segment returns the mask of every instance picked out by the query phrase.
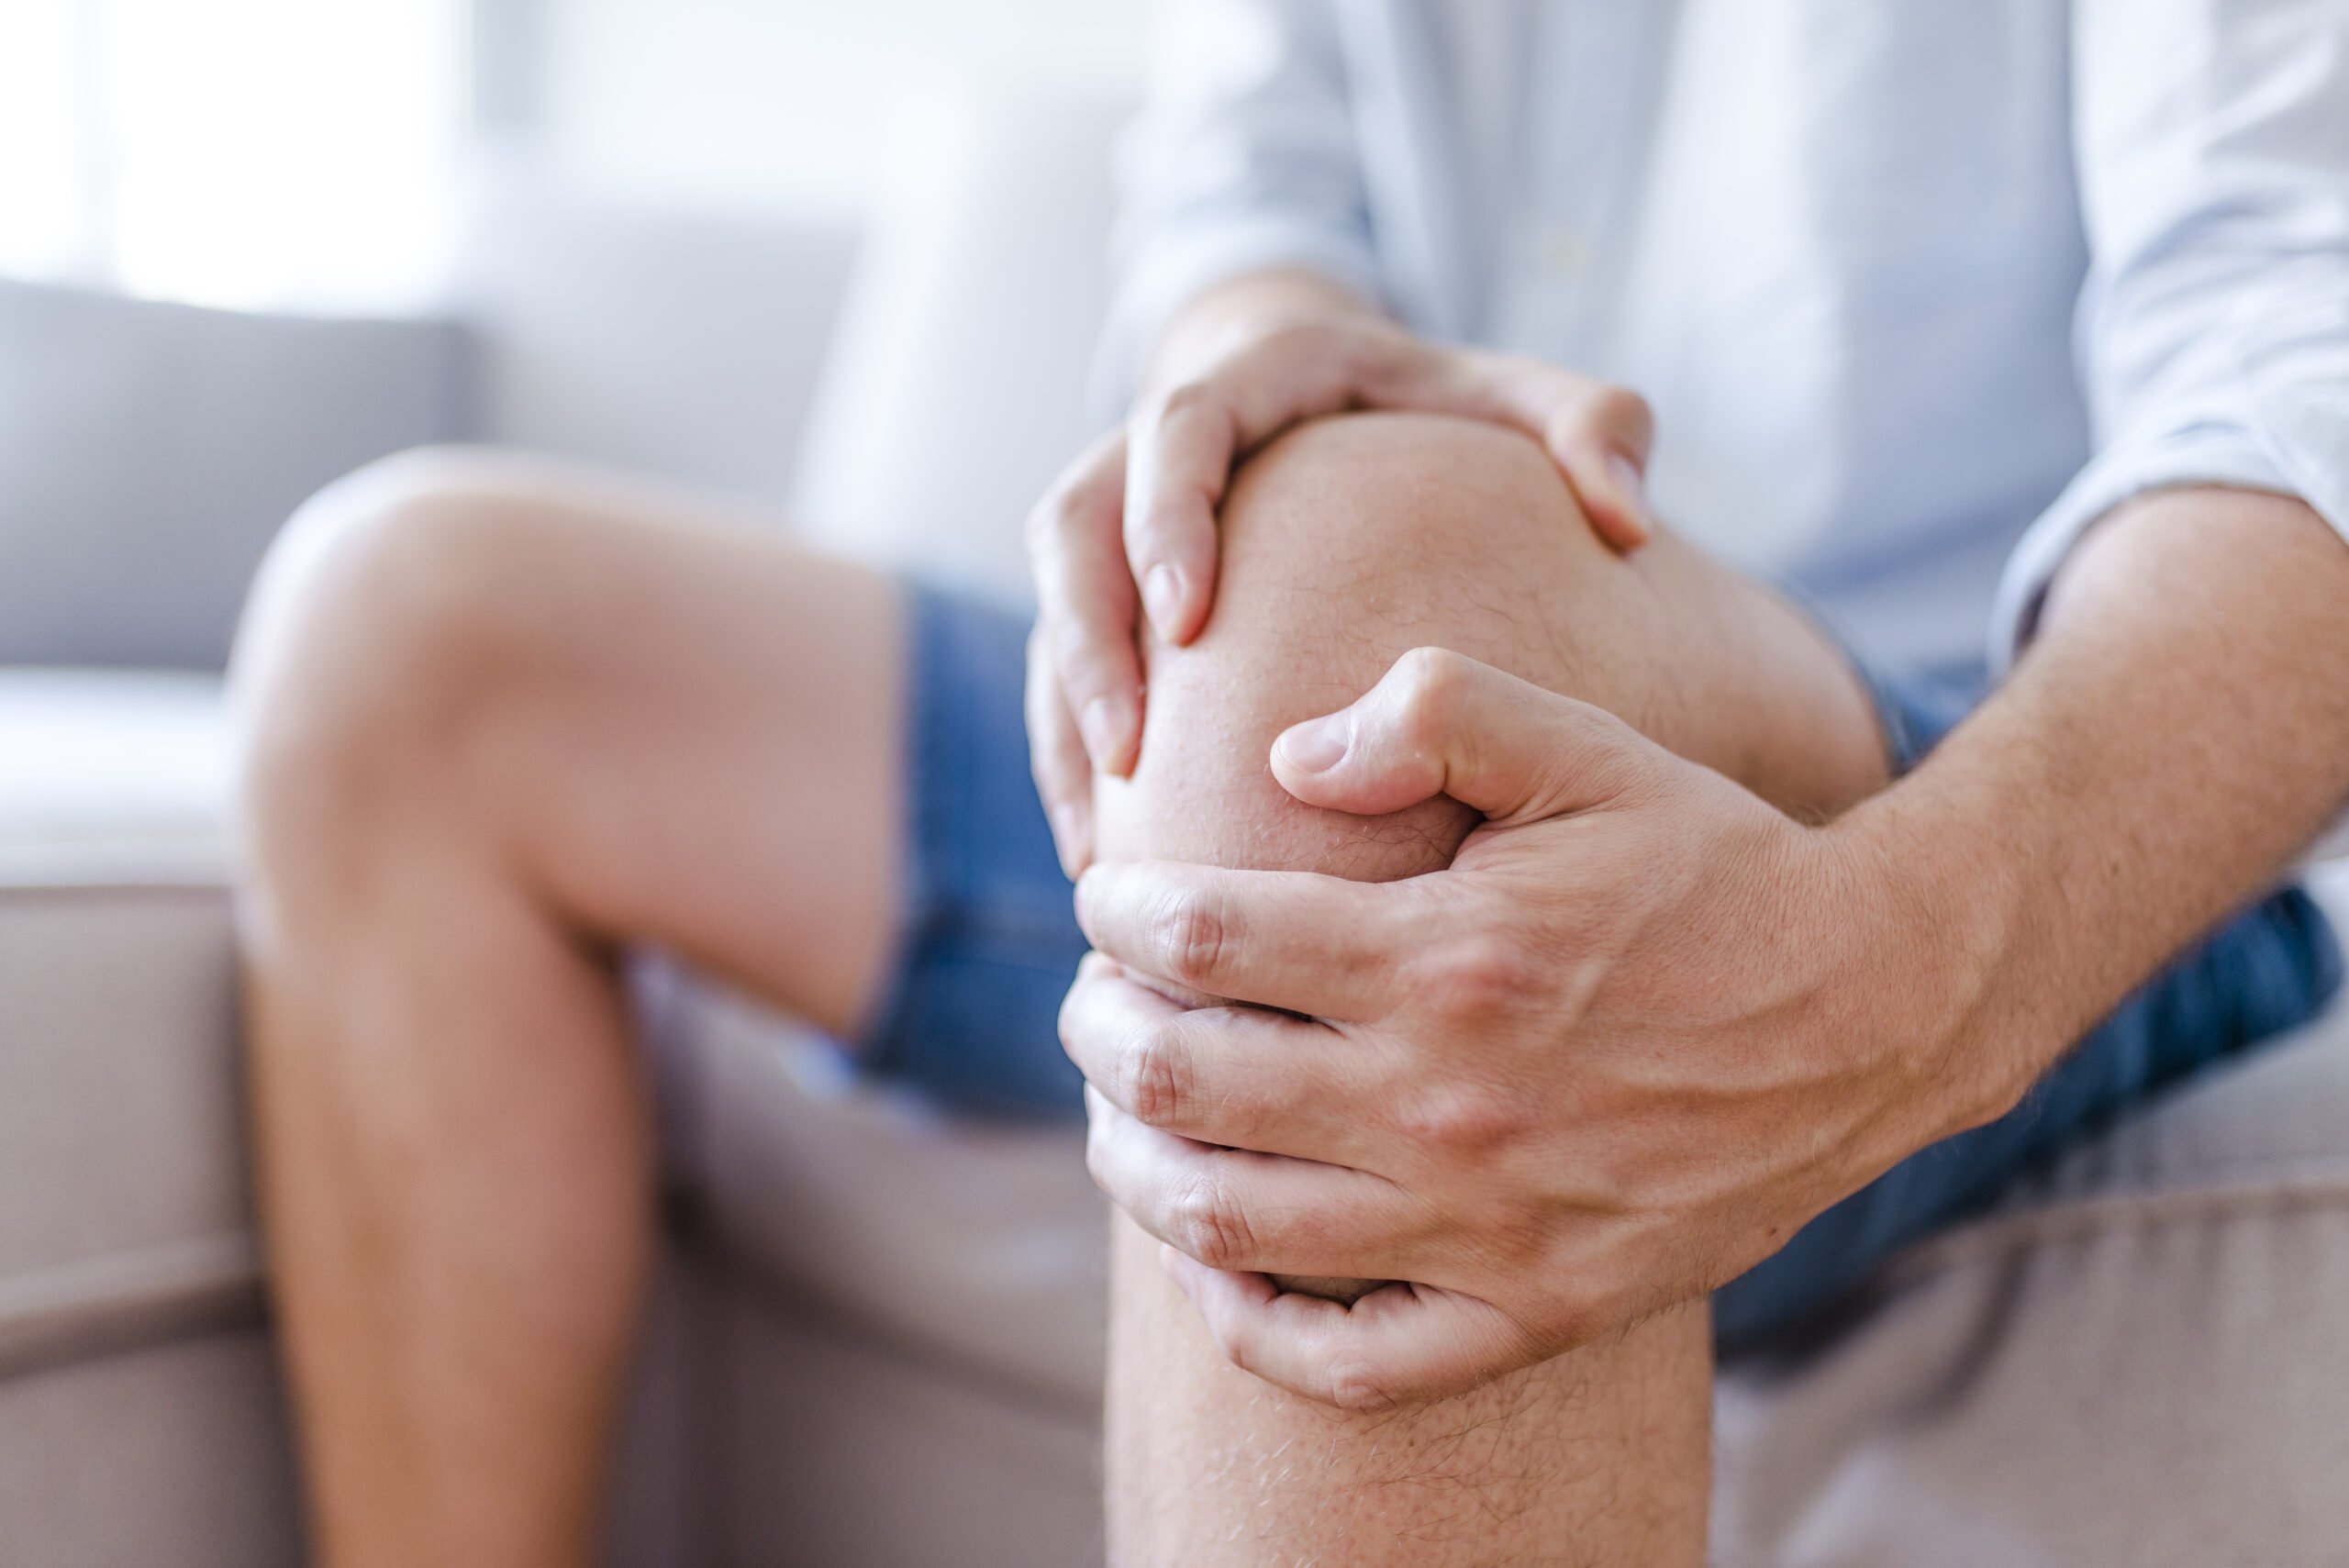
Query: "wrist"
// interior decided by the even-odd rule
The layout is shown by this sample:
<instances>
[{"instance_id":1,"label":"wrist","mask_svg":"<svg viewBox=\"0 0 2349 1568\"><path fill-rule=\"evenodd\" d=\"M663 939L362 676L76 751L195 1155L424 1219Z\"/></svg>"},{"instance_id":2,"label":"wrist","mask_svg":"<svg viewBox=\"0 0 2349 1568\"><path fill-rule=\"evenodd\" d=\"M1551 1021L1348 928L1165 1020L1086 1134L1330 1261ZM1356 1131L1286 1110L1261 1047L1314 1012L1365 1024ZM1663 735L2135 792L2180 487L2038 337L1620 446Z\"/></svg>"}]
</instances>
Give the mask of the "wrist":
<instances>
[{"instance_id":1,"label":"wrist","mask_svg":"<svg viewBox=\"0 0 2349 1568\"><path fill-rule=\"evenodd\" d=\"M1869 1047L1900 1084L1909 1111L1895 1157L1995 1119L2013 1107L2042 1073L2047 1055L2023 1031L2032 1009L2016 1005L2021 956L2032 945L2026 861L2012 854L1975 850L1944 810L1901 798L1905 784L1897 780L1891 788L1819 831L1834 840L1860 888L1849 906L1865 932L1857 972L1870 994L1859 1015L1869 1020Z\"/></svg>"}]
</instances>

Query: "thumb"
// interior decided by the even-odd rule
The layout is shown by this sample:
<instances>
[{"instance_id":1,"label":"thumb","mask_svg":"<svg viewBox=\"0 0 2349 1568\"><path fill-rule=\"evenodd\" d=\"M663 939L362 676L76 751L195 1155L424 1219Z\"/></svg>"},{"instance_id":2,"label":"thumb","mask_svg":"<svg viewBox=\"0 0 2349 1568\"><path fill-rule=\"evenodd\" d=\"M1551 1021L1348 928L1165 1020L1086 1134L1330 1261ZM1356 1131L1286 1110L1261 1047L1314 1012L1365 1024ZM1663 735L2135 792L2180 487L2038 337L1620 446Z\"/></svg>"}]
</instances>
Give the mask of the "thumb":
<instances>
[{"instance_id":1,"label":"thumb","mask_svg":"<svg viewBox=\"0 0 2349 1568\"><path fill-rule=\"evenodd\" d=\"M1532 821L1597 806L1631 788L1653 765L1657 749L1622 722L1592 705L1557 695L1454 651L1423 647L1402 655L1371 691L1340 712L1293 726L1275 740L1270 757L1283 788L1306 804L1366 816L1390 813L1440 795L1447 795L1498 821Z\"/></svg>"}]
</instances>

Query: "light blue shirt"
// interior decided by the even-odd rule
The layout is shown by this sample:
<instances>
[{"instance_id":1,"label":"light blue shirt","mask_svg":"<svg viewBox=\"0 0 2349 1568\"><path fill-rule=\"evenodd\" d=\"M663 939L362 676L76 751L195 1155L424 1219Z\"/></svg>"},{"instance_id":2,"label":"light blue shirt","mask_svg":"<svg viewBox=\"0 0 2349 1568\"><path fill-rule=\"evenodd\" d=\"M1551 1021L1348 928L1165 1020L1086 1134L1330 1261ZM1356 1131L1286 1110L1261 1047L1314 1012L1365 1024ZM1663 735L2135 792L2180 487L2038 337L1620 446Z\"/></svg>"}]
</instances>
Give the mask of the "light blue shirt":
<instances>
[{"instance_id":1,"label":"light blue shirt","mask_svg":"<svg viewBox=\"0 0 2349 1568\"><path fill-rule=\"evenodd\" d=\"M1173 0L1161 8L1152 99L1123 151L1122 281L1102 351L1103 385L1121 389L1167 314L1213 282L1266 265L1313 267L1378 295L1420 330L1523 350L1641 390L1659 414L1652 492L1669 522L1741 565L1796 582L1870 654L1938 668L2005 657L2027 632L2041 591L2079 532L2121 499L2156 485L2213 482L2297 495L2349 534L2349 0Z\"/></svg>"}]
</instances>

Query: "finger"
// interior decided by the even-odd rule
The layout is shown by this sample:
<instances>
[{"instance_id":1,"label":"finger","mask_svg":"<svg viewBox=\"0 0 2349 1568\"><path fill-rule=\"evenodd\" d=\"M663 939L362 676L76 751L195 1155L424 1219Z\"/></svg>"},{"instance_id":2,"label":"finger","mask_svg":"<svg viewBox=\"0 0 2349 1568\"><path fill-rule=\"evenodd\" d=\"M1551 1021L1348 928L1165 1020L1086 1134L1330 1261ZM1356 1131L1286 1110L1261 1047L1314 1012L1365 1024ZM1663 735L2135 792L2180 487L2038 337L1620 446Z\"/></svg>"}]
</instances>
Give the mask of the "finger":
<instances>
[{"instance_id":1,"label":"finger","mask_svg":"<svg viewBox=\"0 0 2349 1568\"><path fill-rule=\"evenodd\" d=\"M1263 336L1200 378L1173 388L1136 411L1125 505L1125 547L1153 630L1177 647L1197 636L1215 603L1216 517L1235 463L1290 426L1373 401L1364 387L1406 380L1386 366L1398 357L1417 364L1436 353L1398 328L1369 321L1300 321Z\"/></svg>"},{"instance_id":2,"label":"finger","mask_svg":"<svg viewBox=\"0 0 2349 1568\"><path fill-rule=\"evenodd\" d=\"M1421 894L1408 881L1375 884L1308 873L1233 870L1169 862L1092 865L1078 882L1075 911L1091 946L1143 974L1217 997L1335 1020L1360 1021L1385 1016L1395 1001L1394 976L1404 956L1424 939Z\"/></svg>"},{"instance_id":3,"label":"finger","mask_svg":"<svg viewBox=\"0 0 2349 1568\"><path fill-rule=\"evenodd\" d=\"M1204 624L1211 605L1218 551L1216 516L1240 450L1231 414L1219 387L1210 381L1182 386L1138 412L1130 428L1131 451L1124 514L1126 552L1130 574L1141 588L1143 609L1154 632L1170 645L1187 645Z\"/></svg>"},{"instance_id":4,"label":"finger","mask_svg":"<svg viewBox=\"0 0 2349 1568\"><path fill-rule=\"evenodd\" d=\"M1531 1364L1548 1353L1533 1335L1489 1303L1457 1292L1403 1283L1383 1285L1349 1305L1314 1296L1279 1292L1261 1273L1217 1272L1169 1246L1162 1251L1162 1263L1200 1313L1217 1344L1234 1364L1292 1392L1343 1409L1374 1412L1464 1393L1511 1371Z\"/></svg>"},{"instance_id":5,"label":"finger","mask_svg":"<svg viewBox=\"0 0 2349 1568\"><path fill-rule=\"evenodd\" d=\"M1214 1147L1145 1128L1088 1087L1087 1166L1097 1184L1142 1229L1213 1268L1345 1278L1390 1279L1420 1261L1428 1232L1418 1207L1398 1186L1377 1176L1336 1165Z\"/></svg>"},{"instance_id":6,"label":"finger","mask_svg":"<svg viewBox=\"0 0 2349 1568\"><path fill-rule=\"evenodd\" d=\"M1643 479L1655 431L1652 408L1637 393L1526 356L1485 351L1430 349L1418 357L1397 355L1380 366L1397 381L1387 396L1413 406L1512 425L1543 445L1564 476L1597 533L1616 549L1628 551L1645 542L1654 530ZM1378 388L1370 388L1366 395L1378 402Z\"/></svg>"},{"instance_id":7,"label":"finger","mask_svg":"<svg viewBox=\"0 0 2349 1568\"><path fill-rule=\"evenodd\" d=\"M1488 362L1489 384L1513 412L1515 421L1551 451L1599 537L1621 551L1636 549L1652 536L1654 525L1645 492L1644 473L1653 445L1654 425L1651 406L1638 394L1526 357L1478 355Z\"/></svg>"},{"instance_id":8,"label":"finger","mask_svg":"<svg viewBox=\"0 0 2349 1568\"><path fill-rule=\"evenodd\" d=\"M1377 1123L1365 1104L1386 1075L1374 1066L1383 1052L1377 1042L1343 1037L1329 1026L1258 1007L1185 1007L1124 973L1113 961L1095 953L1087 957L1063 1004L1058 1023L1063 1048L1099 1095L1145 1127L1209 1144L1341 1164L1357 1165L1372 1154L1364 1129Z\"/></svg>"},{"instance_id":9,"label":"finger","mask_svg":"<svg viewBox=\"0 0 2349 1568\"><path fill-rule=\"evenodd\" d=\"M1340 411L1355 402L1363 361L1411 339L1391 328L1318 322L1298 324L1266 335L1197 380L1183 384L1143 405L1131 423L1125 519L1129 562L1152 629L1163 639L1179 647L1197 636L1211 609L1219 552L1216 517L1234 467L1251 450L1294 424Z\"/></svg>"},{"instance_id":10,"label":"finger","mask_svg":"<svg viewBox=\"0 0 2349 1568\"><path fill-rule=\"evenodd\" d=\"M1061 688L1040 622L1029 639L1024 701L1032 775L1050 824L1062 870L1073 881L1091 861L1092 773L1085 748Z\"/></svg>"},{"instance_id":11,"label":"finger","mask_svg":"<svg viewBox=\"0 0 2349 1568\"><path fill-rule=\"evenodd\" d=\"M1621 552L1636 550L1653 537L1655 526L1645 486L1645 469L1653 425L1645 400L1623 389L1601 386L1583 407L1561 407L1542 438L1600 538Z\"/></svg>"},{"instance_id":12,"label":"finger","mask_svg":"<svg viewBox=\"0 0 2349 1568\"><path fill-rule=\"evenodd\" d=\"M1039 621L1057 679L1089 760L1098 771L1121 776L1131 771L1141 734L1142 678L1136 641L1137 591L1120 542L1125 449L1123 433L1112 433L1082 455L1030 515L1028 529L1030 559L1039 597Z\"/></svg>"},{"instance_id":13,"label":"finger","mask_svg":"<svg viewBox=\"0 0 2349 1568\"><path fill-rule=\"evenodd\" d=\"M1363 815L1385 815L1442 793L1499 821L1533 820L1600 806L1653 777L1664 753L1627 725L1594 706L1563 696L1453 651L1420 648L1402 655L1369 693L1339 713L1296 725L1275 739L1270 758L1275 776L1290 794L1308 804Z\"/></svg>"}]
</instances>

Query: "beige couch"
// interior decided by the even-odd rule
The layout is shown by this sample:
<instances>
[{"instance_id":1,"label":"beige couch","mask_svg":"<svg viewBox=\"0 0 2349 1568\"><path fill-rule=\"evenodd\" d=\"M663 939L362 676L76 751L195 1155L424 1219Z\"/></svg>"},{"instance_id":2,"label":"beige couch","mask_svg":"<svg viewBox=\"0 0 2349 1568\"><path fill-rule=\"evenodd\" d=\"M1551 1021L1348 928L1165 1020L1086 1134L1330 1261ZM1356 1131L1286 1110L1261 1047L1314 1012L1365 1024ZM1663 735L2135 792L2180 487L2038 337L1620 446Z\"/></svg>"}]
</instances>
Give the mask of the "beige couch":
<instances>
[{"instance_id":1,"label":"beige couch","mask_svg":"<svg viewBox=\"0 0 2349 1568\"><path fill-rule=\"evenodd\" d=\"M1818 1346L1731 1374L1720 1395L1720 1560L1731 1567L2314 1564L2349 1561L2349 1012L2170 1099L2020 1189L2002 1210L1896 1261ZM217 684L208 674L60 667L31 639L0 675L0 1563L263 1565L298 1561L294 1490L245 1179L222 803L228 780ZM792 1029L648 957L636 971L647 1044L661 1062L674 1236L619 1477L612 1556L626 1564L1040 1565L1097 1561L1093 1448L1100 1337L1100 1218L1069 1130L959 1126L897 1095L853 1085ZM1074 398L1099 221L1097 109L1063 107L988 117L890 202L866 240L796 485L832 540L1004 586L1020 502L1084 428ZM792 342L811 363L842 249L783 238L523 212L480 273L470 427L756 492L782 483L768 451L807 395L765 357ZM229 614L206 574L184 573L185 643L157 651L151 615L110 641L104 573L12 574L0 539L0 633L38 607L82 664L206 657ZM767 322L748 348L704 324L698 375L777 412L729 446L639 389L662 310L677 309L679 268L735 287L690 289L692 310ZM229 428L177 470L150 472L146 506L168 507L270 442ZM344 433L386 444L447 432L422 373L407 404L368 403ZM176 548L248 553L267 525L240 516ZM297 403L390 383L357 372L278 388ZM1004 397L1000 339L1021 343L1034 396ZM344 346L355 368L375 354L465 355L393 338ZM129 571L155 536L120 516L108 548ZM568 300L527 286L540 253L565 257ZM917 432L948 449L922 466L885 461ZM241 384L262 437L273 429L266 375ZM239 331L237 323L173 317L138 332ZM788 276L806 319L777 317L769 290ZM0 456L0 514L11 478L39 453ZM613 259L609 277L579 276L581 254ZM2349 917L2349 876L2333 873L2328 895Z\"/></svg>"}]
</instances>

